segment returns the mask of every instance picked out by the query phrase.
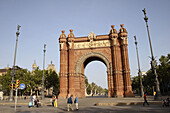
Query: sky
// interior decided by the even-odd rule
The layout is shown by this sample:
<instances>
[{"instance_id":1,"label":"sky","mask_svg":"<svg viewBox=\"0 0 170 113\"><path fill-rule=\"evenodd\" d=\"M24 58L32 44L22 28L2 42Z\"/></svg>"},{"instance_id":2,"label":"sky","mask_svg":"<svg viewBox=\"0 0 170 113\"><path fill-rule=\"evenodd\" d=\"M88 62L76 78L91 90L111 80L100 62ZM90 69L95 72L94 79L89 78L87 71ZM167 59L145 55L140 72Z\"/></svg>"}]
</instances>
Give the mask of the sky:
<instances>
[{"instance_id":1,"label":"sky","mask_svg":"<svg viewBox=\"0 0 170 113\"><path fill-rule=\"evenodd\" d=\"M34 59L41 70L43 67L43 50L44 44L46 44L45 69L50 64L52 59L54 65L59 73L60 58L59 45L59 40L58 40L62 30L66 30L65 34L68 35L70 28L74 30L73 32L76 37L88 36L89 32L93 32L97 35L103 35L108 34L111 28L110 25L115 25L115 29L120 30L120 24L124 24L124 26L128 32L128 47L130 68L131 72L131 76L136 76L138 72L138 68L135 44L134 43L134 36L136 35L138 43L138 49L139 53L140 65L142 71L146 71L150 69L150 63L151 59L148 57L151 56L149 42L147 33L146 24L144 20L144 15L142 11L145 7L147 15L149 19L148 21L152 45L153 49L153 53L159 65L159 58L163 55L167 55L170 51L170 46L169 44L170 40L169 36L170 30L170 14L169 16L170 8L170 0L0 0L0 69L2 69L8 65L12 68L14 61L14 57L16 38L17 25L21 25L19 38L18 41L16 64L17 65L23 68L26 68L31 71ZM85 74L88 78L90 82L94 82L98 85L102 86L103 88L107 88L107 83L106 66L102 62L94 61L89 63L85 69Z\"/></svg>"}]
</instances>

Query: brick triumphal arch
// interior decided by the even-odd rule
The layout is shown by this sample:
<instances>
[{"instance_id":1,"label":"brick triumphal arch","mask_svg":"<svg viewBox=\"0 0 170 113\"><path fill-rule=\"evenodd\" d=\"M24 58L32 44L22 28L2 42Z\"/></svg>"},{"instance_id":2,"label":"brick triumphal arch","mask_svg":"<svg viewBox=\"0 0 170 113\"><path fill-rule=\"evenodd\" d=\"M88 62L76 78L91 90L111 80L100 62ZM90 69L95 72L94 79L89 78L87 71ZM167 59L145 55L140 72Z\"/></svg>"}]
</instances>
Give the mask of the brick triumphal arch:
<instances>
[{"instance_id":1,"label":"brick triumphal arch","mask_svg":"<svg viewBox=\"0 0 170 113\"><path fill-rule=\"evenodd\" d=\"M128 51L127 47L128 43L127 36L127 32L125 28L124 29L123 24L122 24L120 29L118 33L117 32L115 28L114 30L114 25L110 26L112 27L109 34L107 35L98 35L96 36L92 31L88 36L84 37L75 37L73 33L73 30L70 30L70 32L67 37L65 34L65 31L62 31L62 35L61 33L59 40L60 46L60 74L59 72L60 80L60 91L59 98L65 98L69 92L71 94L76 94L80 97L85 97L85 79L84 70L87 64L92 61L97 60L102 62L106 65L107 69L108 92L108 97L126 97L133 96L130 77L129 61L128 56Z\"/></svg>"}]
</instances>

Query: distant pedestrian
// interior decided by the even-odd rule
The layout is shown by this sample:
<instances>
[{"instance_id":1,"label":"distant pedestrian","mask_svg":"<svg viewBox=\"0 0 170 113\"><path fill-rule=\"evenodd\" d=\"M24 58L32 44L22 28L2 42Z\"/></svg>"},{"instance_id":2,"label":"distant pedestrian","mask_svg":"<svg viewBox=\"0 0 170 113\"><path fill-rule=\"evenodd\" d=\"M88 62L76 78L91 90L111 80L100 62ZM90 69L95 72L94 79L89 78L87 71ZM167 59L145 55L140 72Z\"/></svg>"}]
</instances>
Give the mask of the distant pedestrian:
<instances>
[{"instance_id":1,"label":"distant pedestrian","mask_svg":"<svg viewBox=\"0 0 170 113\"><path fill-rule=\"evenodd\" d=\"M169 106L170 101L169 98L169 96L167 99L163 100L163 108L165 106Z\"/></svg>"},{"instance_id":2,"label":"distant pedestrian","mask_svg":"<svg viewBox=\"0 0 170 113\"><path fill-rule=\"evenodd\" d=\"M57 102L58 98L57 99L55 95L54 102L54 107L58 107L58 106Z\"/></svg>"},{"instance_id":3,"label":"distant pedestrian","mask_svg":"<svg viewBox=\"0 0 170 113\"><path fill-rule=\"evenodd\" d=\"M35 105L36 101L36 95L34 93L33 98L33 107Z\"/></svg>"},{"instance_id":4,"label":"distant pedestrian","mask_svg":"<svg viewBox=\"0 0 170 113\"><path fill-rule=\"evenodd\" d=\"M30 100L28 108L29 106L29 108L33 106L33 98L31 94Z\"/></svg>"},{"instance_id":5,"label":"distant pedestrian","mask_svg":"<svg viewBox=\"0 0 170 113\"><path fill-rule=\"evenodd\" d=\"M70 107L73 112L72 102L73 103L72 99L73 95L71 95L67 100L67 111L71 110L70 109Z\"/></svg>"},{"instance_id":6,"label":"distant pedestrian","mask_svg":"<svg viewBox=\"0 0 170 113\"><path fill-rule=\"evenodd\" d=\"M33 106L31 100L29 103L29 107L28 105L29 108Z\"/></svg>"},{"instance_id":7,"label":"distant pedestrian","mask_svg":"<svg viewBox=\"0 0 170 113\"><path fill-rule=\"evenodd\" d=\"M146 92L144 95L144 101L143 105L144 107L146 102L149 107L149 103L147 101Z\"/></svg>"},{"instance_id":8,"label":"distant pedestrian","mask_svg":"<svg viewBox=\"0 0 170 113\"><path fill-rule=\"evenodd\" d=\"M76 95L74 102L76 106L76 110L80 109L78 107L78 97L76 93L75 97Z\"/></svg>"},{"instance_id":9,"label":"distant pedestrian","mask_svg":"<svg viewBox=\"0 0 170 113\"><path fill-rule=\"evenodd\" d=\"M33 97L32 94L30 98L32 103L33 103Z\"/></svg>"},{"instance_id":10,"label":"distant pedestrian","mask_svg":"<svg viewBox=\"0 0 170 113\"><path fill-rule=\"evenodd\" d=\"M154 91L153 96L157 95L156 94L156 91Z\"/></svg>"},{"instance_id":11,"label":"distant pedestrian","mask_svg":"<svg viewBox=\"0 0 170 113\"><path fill-rule=\"evenodd\" d=\"M36 102L36 107L40 107L41 105L41 103L37 97Z\"/></svg>"},{"instance_id":12,"label":"distant pedestrian","mask_svg":"<svg viewBox=\"0 0 170 113\"><path fill-rule=\"evenodd\" d=\"M56 99L56 96L54 95L53 94L52 101L52 105L53 107Z\"/></svg>"}]
</instances>

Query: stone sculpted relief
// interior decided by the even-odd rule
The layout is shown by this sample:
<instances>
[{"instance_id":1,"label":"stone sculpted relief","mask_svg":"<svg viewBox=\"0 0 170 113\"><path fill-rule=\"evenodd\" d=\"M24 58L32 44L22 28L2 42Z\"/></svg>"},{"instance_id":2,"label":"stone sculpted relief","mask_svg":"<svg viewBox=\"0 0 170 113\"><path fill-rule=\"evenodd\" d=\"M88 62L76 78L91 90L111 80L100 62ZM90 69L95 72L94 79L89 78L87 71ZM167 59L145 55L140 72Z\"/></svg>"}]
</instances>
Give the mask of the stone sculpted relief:
<instances>
[{"instance_id":1,"label":"stone sculpted relief","mask_svg":"<svg viewBox=\"0 0 170 113\"><path fill-rule=\"evenodd\" d=\"M93 40L96 38L96 33L95 35L92 31L88 36L88 40L89 38L91 42Z\"/></svg>"},{"instance_id":2,"label":"stone sculpted relief","mask_svg":"<svg viewBox=\"0 0 170 113\"><path fill-rule=\"evenodd\" d=\"M111 45L109 40L104 40L106 41L96 41L86 42L74 43L74 49L78 49L89 48L104 47L110 47Z\"/></svg>"}]
</instances>

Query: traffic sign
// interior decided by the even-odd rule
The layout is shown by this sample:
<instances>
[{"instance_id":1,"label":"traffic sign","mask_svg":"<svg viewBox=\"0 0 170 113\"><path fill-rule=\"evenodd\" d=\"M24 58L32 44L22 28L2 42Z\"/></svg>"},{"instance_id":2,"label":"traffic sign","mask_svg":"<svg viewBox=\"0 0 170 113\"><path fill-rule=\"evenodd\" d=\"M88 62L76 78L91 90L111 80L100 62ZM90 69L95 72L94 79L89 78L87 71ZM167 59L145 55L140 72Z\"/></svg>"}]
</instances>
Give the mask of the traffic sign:
<instances>
[{"instance_id":1,"label":"traffic sign","mask_svg":"<svg viewBox=\"0 0 170 113\"><path fill-rule=\"evenodd\" d=\"M24 89L25 88L25 84L21 83L23 84L20 84L20 89Z\"/></svg>"}]
</instances>

